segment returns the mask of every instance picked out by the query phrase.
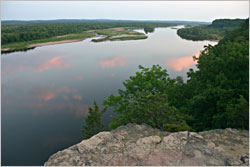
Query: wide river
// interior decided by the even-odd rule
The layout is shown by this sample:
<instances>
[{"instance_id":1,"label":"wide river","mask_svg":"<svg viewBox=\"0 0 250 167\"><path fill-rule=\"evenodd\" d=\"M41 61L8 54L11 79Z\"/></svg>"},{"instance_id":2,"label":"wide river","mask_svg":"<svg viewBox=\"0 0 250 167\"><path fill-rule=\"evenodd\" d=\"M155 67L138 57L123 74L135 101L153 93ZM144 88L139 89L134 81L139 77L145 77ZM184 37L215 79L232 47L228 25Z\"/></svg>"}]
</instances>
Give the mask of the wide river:
<instances>
[{"instance_id":1,"label":"wide river","mask_svg":"<svg viewBox=\"0 0 250 167\"><path fill-rule=\"evenodd\" d=\"M192 56L199 53L207 43L215 46L216 42L207 41L195 42L182 39L176 34L176 29L166 28L156 28L153 33L147 34L148 38L144 40L103 42L97 43L93 43L90 38L80 42L60 44L40 47L24 52L18 52L1 55L1 66L2 76L1 80L2 92L1 128L2 135L1 150L2 165L43 165L50 155L56 152L79 142L83 139L81 132L83 123L88 111L88 106L93 104L94 99L99 104L112 93L116 94L117 90L123 87L122 82L138 71L138 65L142 65L146 67L150 67L156 63L167 69L170 77L183 76L184 80L186 79L186 73L189 68L194 68L195 66ZM111 111L105 113L104 120L105 124L109 123Z\"/></svg>"}]
</instances>

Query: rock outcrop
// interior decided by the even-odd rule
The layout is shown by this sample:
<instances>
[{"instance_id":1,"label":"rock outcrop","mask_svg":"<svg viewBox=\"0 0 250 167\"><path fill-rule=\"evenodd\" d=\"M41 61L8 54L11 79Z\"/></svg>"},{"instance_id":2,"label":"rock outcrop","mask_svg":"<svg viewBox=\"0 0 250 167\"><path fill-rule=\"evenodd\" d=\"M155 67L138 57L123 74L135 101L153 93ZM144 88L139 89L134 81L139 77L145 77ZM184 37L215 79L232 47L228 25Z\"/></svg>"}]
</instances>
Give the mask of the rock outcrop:
<instances>
[{"instance_id":1,"label":"rock outcrop","mask_svg":"<svg viewBox=\"0 0 250 167\"><path fill-rule=\"evenodd\" d=\"M60 151L51 156L44 165L47 166L99 166L145 166L197 166L209 165L230 166L247 166L249 163L248 157L249 153L249 135L248 131L241 131L233 129L216 130L212 130L199 133L189 132L188 131L175 133L163 132L157 129L154 129L147 125L142 125L128 124L110 132L102 132L92 137L62 151Z\"/></svg>"}]
</instances>

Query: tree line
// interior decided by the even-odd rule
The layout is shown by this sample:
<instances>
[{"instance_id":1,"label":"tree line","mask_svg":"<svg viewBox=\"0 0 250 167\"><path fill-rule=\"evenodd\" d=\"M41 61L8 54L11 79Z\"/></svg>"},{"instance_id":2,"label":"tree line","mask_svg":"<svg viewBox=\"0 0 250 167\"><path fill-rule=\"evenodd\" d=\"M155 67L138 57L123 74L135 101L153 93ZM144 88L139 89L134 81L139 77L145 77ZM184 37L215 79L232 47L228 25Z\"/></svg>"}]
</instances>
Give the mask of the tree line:
<instances>
[{"instance_id":1,"label":"tree line","mask_svg":"<svg viewBox=\"0 0 250 167\"><path fill-rule=\"evenodd\" d=\"M161 27L174 26L177 24L171 23L158 23L138 22L107 22L103 23L51 23L28 24L6 25L2 25L1 30L1 37L2 45L14 43L18 42L22 42L42 39L69 34L75 34L80 33L84 31L102 29L112 28L119 27L126 27L145 28L146 33L147 32L151 32L153 31L155 27Z\"/></svg>"},{"instance_id":2,"label":"tree line","mask_svg":"<svg viewBox=\"0 0 250 167\"><path fill-rule=\"evenodd\" d=\"M214 20L211 25L207 25L197 26L189 28L183 28L178 30L177 33L179 36L185 39L197 41L195 40L218 40L222 39L225 35L233 30L238 28L243 24L245 20L243 19L216 19L218 20Z\"/></svg>"}]
</instances>

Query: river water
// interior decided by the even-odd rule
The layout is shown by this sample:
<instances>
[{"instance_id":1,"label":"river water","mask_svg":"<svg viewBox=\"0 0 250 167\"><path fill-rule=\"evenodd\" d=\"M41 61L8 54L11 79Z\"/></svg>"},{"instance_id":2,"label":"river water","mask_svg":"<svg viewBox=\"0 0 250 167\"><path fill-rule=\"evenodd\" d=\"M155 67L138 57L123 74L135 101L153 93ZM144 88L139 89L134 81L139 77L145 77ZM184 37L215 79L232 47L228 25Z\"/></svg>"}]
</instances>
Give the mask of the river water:
<instances>
[{"instance_id":1,"label":"river water","mask_svg":"<svg viewBox=\"0 0 250 167\"><path fill-rule=\"evenodd\" d=\"M88 111L88 106L93 104L94 99L99 104L112 93L116 94L117 89L122 88L122 81L126 80L138 70L138 65L142 65L146 67L150 67L156 63L167 69L170 77L183 76L184 80L186 79L186 73L189 68L194 68L195 66L192 56L199 53L203 46L209 44L213 45L217 42L205 41L195 42L182 39L176 35L176 29L166 28L156 28L153 33L147 34L148 38L144 40L118 41L94 43L89 39L79 42L54 45L40 47L24 52L18 52L1 55L1 66L2 76L1 80L2 92L2 112L1 117L2 145L2 165L43 165L50 155L56 152L79 142L83 139L81 132L83 123ZM104 124L110 123L110 110L104 115Z\"/></svg>"}]
</instances>

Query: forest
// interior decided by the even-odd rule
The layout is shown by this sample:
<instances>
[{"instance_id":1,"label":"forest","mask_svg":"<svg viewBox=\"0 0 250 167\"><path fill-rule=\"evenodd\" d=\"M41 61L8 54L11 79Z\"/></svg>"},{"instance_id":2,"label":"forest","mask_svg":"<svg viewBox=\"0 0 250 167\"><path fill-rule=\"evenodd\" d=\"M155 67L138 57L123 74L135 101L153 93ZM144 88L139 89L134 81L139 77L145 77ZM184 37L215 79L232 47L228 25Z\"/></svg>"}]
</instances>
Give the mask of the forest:
<instances>
[{"instance_id":1,"label":"forest","mask_svg":"<svg viewBox=\"0 0 250 167\"><path fill-rule=\"evenodd\" d=\"M44 39L59 36L70 34L77 34L90 30L95 30L112 28L121 27L125 27L144 28L146 32L151 32L153 31L155 27L165 27L178 25L175 23L159 23L137 22L106 22L104 23L50 23L26 24L6 25L2 25L1 32L2 47L3 45L9 44L28 41Z\"/></svg>"},{"instance_id":2,"label":"forest","mask_svg":"<svg viewBox=\"0 0 250 167\"><path fill-rule=\"evenodd\" d=\"M178 30L177 33L179 36L185 39L197 41L198 40L219 40L223 38L227 33L232 31L233 30L238 28L244 23L244 19L217 19L212 22L212 24L208 25L197 26L193 26L190 28L183 28Z\"/></svg>"},{"instance_id":3,"label":"forest","mask_svg":"<svg viewBox=\"0 0 250 167\"><path fill-rule=\"evenodd\" d=\"M101 131L114 129L122 125L129 123L146 124L159 129L172 132L188 130L197 132L206 130L215 129L233 128L240 129L249 129L249 19L246 19L240 27L226 34L224 38L215 46L207 45L198 57L194 57L197 62L197 70L190 69L187 73L187 83L181 77L171 78L169 76L167 70L156 64L150 68L146 68L140 65L139 70L136 74L123 82L124 89L119 89L116 95L111 94L102 104L105 108L101 110L94 101L94 107L89 107L89 113L85 120L82 133L86 139ZM112 121L109 125L109 127L105 127L101 120L107 108L111 108L115 116L112 117ZM220 21L215 21L213 26L221 27ZM231 22L229 26L233 27Z\"/></svg>"}]
</instances>

